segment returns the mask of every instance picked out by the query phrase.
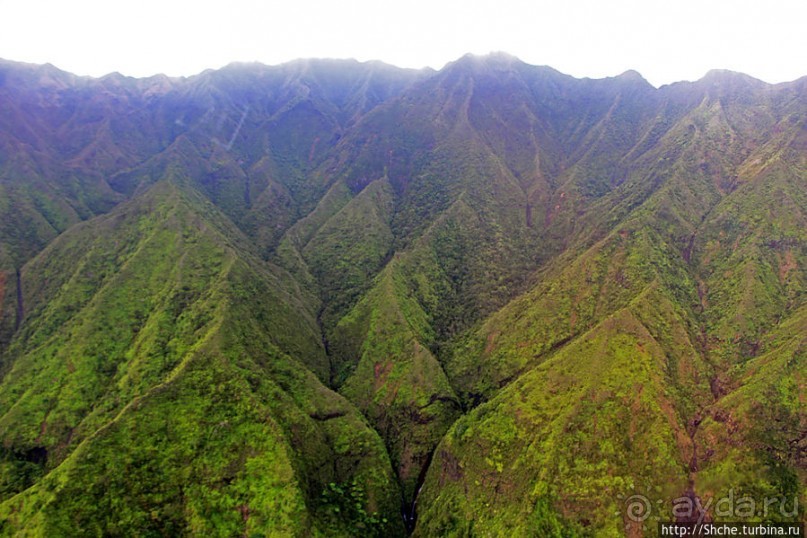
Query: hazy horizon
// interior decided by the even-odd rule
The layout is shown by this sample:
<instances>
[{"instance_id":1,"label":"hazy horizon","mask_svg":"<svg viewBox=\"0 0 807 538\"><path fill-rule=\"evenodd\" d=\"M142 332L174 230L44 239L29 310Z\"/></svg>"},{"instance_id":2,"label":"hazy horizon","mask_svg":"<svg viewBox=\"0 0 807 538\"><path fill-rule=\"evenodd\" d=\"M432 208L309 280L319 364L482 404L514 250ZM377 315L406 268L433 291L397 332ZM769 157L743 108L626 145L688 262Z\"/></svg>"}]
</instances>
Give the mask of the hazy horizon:
<instances>
[{"instance_id":1,"label":"hazy horizon","mask_svg":"<svg viewBox=\"0 0 807 538\"><path fill-rule=\"evenodd\" d=\"M575 0L562 3L518 0L468 2L373 2L358 0L337 3L308 0L289 5L275 5L247 0L229 2L159 2L149 0L136 4L111 4L90 0L67 4L44 0L25 2L4 2L4 28L0 35L0 56L9 60L40 64L49 63L77 75L98 77L114 72L140 78L162 73L171 76L189 76L235 62L254 62L275 65L298 59L321 58L376 60L403 68L439 68L467 53L480 54L503 50L529 64L550 66L577 78L604 78L635 69L655 87L679 81L699 79L712 68L738 71L769 83L787 82L807 75L807 63L799 52L807 49L807 36L800 27L807 16L807 4L794 0L775 0L764 5L741 5L723 0L706 3L686 0L674 4L620 0L606 4L589 0Z\"/></svg>"},{"instance_id":2,"label":"hazy horizon","mask_svg":"<svg viewBox=\"0 0 807 538\"><path fill-rule=\"evenodd\" d=\"M427 66L420 68L403 67L377 59L359 60L355 58L341 58L315 57L297 58L282 62L271 64L259 61L233 61L217 67L208 67L198 72L185 75L172 75L164 73L156 73L140 76L129 75L118 70L111 71L100 75L89 75L75 72L50 62L38 63L21 61L0 57L0 60L35 66L41 66L50 65L61 71L83 78L100 79L114 75L137 79L147 79L153 77L165 76L175 79L191 78L202 74L207 71L214 71L234 65L259 65L267 67L278 67L298 62L313 61L356 62L360 64L371 63L380 63L395 68L403 69L439 71L468 55L482 58L498 54L506 54L528 65L553 69L564 75L579 79L587 79L598 80L618 77L628 72L636 72L653 87L658 88L684 82L696 82L704 78L711 72L725 71L741 74L771 85L784 84L798 80L807 76L807 72L793 79L772 83L755 77L751 74L733 70L720 68L711 68L699 76L684 80L677 80L661 84L654 84L645 77L643 73L635 69L628 69L619 73L597 77L577 76L567 73L550 65L539 65L527 62L520 58L505 51L492 51L484 54L467 53L437 68Z\"/></svg>"}]
</instances>

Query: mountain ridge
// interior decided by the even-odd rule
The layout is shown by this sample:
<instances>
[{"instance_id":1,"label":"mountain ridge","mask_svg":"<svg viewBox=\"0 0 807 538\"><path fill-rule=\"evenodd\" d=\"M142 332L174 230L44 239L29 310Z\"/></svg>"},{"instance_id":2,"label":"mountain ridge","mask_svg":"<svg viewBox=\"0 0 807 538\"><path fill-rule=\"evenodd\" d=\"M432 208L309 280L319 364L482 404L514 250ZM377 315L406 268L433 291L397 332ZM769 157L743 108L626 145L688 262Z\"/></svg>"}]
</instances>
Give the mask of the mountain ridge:
<instances>
[{"instance_id":1,"label":"mountain ridge","mask_svg":"<svg viewBox=\"0 0 807 538\"><path fill-rule=\"evenodd\" d=\"M159 80L182 81L230 68L243 67L269 68L298 66L315 63L348 64L371 65L403 71L432 73L440 71L449 65L464 61L473 62L497 61L501 63L514 63L545 68L559 73L561 72L547 65L530 64L511 54L503 51L494 51L484 54L468 53L455 60L449 61L442 68L424 67L420 68L400 67L380 59L360 60L353 58L308 57L291 60L275 64L269 64L259 61L232 61L218 68L208 68L194 74L177 76L158 73L142 76L127 75L114 71L101 75L78 75L50 63L39 63L0 58L0 64L20 67L31 70L69 76L73 80L96 81L109 77L130 80ZM804 80L807 75L788 81L769 83L737 70L716 67L709 69L700 79L675 81L656 86L650 85L657 89L678 84L691 84L716 75L736 74L761 82L769 86L789 85ZM646 80L640 72L631 67L619 74L597 77L565 75L580 80L601 80L625 77Z\"/></svg>"}]
</instances>

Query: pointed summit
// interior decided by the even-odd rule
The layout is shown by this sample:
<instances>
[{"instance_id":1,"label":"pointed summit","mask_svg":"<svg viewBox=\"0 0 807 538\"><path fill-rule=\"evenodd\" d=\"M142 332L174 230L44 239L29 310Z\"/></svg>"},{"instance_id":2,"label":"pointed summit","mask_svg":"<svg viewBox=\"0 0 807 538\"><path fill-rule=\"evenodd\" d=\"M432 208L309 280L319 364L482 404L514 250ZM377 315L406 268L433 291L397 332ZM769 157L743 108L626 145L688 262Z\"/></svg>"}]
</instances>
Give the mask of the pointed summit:
<instances>
[{"instance_id":1,"label":"pointed summit","mask_svg":"<svg viewBox=\"0 0 807 538\"><path fill-rule=\"evenodd\" d=\"M698 82L714 86L719 86L725 88L733 88L737 89L746 88L758 88L766 85L766 83L749 75L734 71L723 69L712 69Z\"/></svg>"},{"instance_id":2,"label":"pointed summit","mask_svg":"<svg viewBox=\"0 0 807 538\"><path fill-rule=\"evenodd\" d=\"M616 78L624 80L632 81L643 82L647 83L647 81L637 70L629 69L616 77Z\"/></svg>"},{"instance_id":3,"label":"pointed summit","mask_svg":"<svg viewBox=\"0 0 807 538\"><path fill-rule=\"evenodd\" d=\"M635 89L655 89L655 87L649 82L636 70L630 69L613 78L613 80L619 82L620 84L627 85Z\"/></svg>"}]
</instances>

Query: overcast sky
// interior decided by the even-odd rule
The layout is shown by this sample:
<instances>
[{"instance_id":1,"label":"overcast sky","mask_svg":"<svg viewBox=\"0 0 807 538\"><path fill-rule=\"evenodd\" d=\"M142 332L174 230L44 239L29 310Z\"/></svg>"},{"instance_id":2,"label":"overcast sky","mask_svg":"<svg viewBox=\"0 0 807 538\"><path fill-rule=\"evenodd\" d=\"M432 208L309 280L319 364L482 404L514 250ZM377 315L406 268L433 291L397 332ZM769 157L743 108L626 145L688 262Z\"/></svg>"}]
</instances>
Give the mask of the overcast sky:
<instances>
[{"instance_id":1,"label":"overcast sky","mask_svg":"<svg viewBox=\"0 0 807 538\"><path fill-rule=\"evenodd\" d=\"M172 75L190 75L234 61L258 61L273 65L301 57L377 59L403 67L440 67L466 53L508 52L531 64L548 65L577 77L606 77L634 68L656 86L676 81L698 79L713 67L741 71L771 83L793 80L807 74L807 0L555 0L445 0L289 0L282 2L250 0L207 1L131 0L0 0L0 57L11 60L52 64L77 74L99 76L114 71L133 76L147 76L160 72Z\"/></svg>"}]
</instances>

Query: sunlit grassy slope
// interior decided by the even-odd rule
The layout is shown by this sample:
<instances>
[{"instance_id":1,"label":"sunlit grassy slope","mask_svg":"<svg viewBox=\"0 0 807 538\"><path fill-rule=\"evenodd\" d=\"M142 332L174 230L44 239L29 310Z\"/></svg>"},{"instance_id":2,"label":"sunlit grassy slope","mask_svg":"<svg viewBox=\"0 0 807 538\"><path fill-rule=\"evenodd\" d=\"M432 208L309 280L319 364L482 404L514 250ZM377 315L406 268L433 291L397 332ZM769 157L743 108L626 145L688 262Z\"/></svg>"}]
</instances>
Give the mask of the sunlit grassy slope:
<instances>
[{"instance_id":1,"label":"sunlit grassy slope","mask_svg":"<svg viewBox=\"0 0 807 538\"><path fill-rule=\"evenodd\" d=\"M23 330L8 352L14 359L0 386L0 423L2 427L2 531L9 535L21 532L68 535L79 529L100 534L143 532L232 535L257 531L272 534L349 534L358 527L397 533L399 528L397 491L383 444L355 407L323 385L314 372L324 375L325 358L309 299L284 271L260 261L252 252L245 237L197 192L167 179L109 214L70 230L25 267L22 278L30 306ZM334 515L333 510L358 502L363 510Z\"/></svg>"}]
</instances>

